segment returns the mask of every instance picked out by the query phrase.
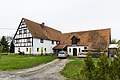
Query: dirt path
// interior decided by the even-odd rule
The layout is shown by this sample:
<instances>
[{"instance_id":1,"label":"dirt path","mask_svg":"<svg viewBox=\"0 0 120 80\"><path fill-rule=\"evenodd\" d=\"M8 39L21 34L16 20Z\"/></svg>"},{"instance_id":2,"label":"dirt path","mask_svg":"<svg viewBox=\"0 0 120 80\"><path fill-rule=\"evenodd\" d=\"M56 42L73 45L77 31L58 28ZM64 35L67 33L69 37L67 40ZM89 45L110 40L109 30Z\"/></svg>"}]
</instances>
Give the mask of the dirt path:
<instances>
[{"instance_id":1,"label":"dirt path","mask_svg":"<svg viewBox=\"0 0 120 80\"><path fill-rule=\"evenodd\" d=\"M17 71L7 72L0 72L0 80L64 80L66 79L62 76L61 76L59 72L61 71L67 62L69 62L69 60L67 59L57 59L53 61L46 64L39 65L39 66L27 69Z\"/></svg>"}]
</instances>

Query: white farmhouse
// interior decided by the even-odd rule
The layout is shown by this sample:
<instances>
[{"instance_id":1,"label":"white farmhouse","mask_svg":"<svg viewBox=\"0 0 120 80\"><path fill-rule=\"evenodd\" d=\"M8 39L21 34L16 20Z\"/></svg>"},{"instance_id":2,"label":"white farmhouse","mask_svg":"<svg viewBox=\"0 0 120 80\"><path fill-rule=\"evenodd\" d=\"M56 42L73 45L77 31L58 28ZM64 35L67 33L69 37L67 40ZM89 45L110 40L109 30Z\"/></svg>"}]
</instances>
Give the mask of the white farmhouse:
<instances>
[{"instance_id":1,"label":"white farmhouse","mask_svg":"<svg viewBox=\"0 0 120 80\"><path fill-rule=\"evenodd\" d=\"M55 47L59 42L59 38L58 40L59 35L63 34L59 31L46 26L45 25L44 23L40 24L37 23L24 18L21 21L17 30L14 37L15 51L15 53L19 53L19 51L24 52L26 54L39 54L44 53L42 54L47 53L53 53L53 47Z\"/></svg>"}]
</instances>

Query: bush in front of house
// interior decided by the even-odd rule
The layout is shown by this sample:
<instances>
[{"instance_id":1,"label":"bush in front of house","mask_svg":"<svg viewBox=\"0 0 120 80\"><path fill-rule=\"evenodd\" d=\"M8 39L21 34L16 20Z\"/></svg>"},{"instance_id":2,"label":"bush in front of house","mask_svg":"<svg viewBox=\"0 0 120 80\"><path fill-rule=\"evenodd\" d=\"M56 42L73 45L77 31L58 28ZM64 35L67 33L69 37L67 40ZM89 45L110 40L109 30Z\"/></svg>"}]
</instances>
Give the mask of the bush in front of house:
<instances>
[{"instance_id":1,"label":"bush in front of house","mask_svg":"<svg viewBox=\"0 0 120 80\"><path fill-rule=\"evenodd\" d=\"M101 53L103 54L100 54L100 58L98 62L95 63L91 57L89 53L85 60L85 65L82 69L80 75L81 77L82 75L82 80L119 80L120 78L120 54L117 54L117 58L116 56L113 61L110 60L105 53Z\"/></svg>"},{"instance_id":2,"label":"bush in front of house","mask_svg":"<svg viewBox=\"0 0 120 80\"><path fill-rule=\"evenodd\" d=\"M18 51L19 53L17 54L21 55L25 55L25 53L20 51Z\"/></svg>"}]
</instances>

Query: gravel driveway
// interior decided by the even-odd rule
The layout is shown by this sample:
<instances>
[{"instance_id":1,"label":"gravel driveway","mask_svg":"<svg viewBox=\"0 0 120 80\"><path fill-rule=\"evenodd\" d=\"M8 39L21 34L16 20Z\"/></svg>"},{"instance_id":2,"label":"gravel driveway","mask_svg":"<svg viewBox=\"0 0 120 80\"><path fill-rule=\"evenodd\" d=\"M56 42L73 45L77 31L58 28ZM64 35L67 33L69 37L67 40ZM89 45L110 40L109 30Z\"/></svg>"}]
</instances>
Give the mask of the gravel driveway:
<instances>
[{"instance_id":1,"label":"gravel driveway","mask_svg":"<svg viewBox=\"0 0 120 80\"><path fill-rule=\"evenodd\" d=\"M20 70L16 71L7 71L3 72L5 71L0 72L0 80L65 80L65 79L62 75L61 76L59 72L61 71L67 62L69 62L69 60L67 59L57 59L53 61L45 64L39 65L39 66L27 69Z\"/></svg>"}]
</instances>

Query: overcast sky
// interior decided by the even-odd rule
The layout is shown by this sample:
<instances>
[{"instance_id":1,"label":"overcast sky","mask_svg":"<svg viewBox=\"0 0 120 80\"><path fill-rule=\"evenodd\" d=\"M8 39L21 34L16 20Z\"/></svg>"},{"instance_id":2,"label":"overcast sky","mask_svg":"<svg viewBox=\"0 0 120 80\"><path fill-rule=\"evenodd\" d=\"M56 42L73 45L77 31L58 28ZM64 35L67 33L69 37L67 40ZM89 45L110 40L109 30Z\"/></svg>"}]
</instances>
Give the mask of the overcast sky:
<instances>
[{"instance_id":1,"label":"overcast sky","mask_svg":"<svg viewBox=\"0 0 120 80\"><path fill-rule=\"evenodd\" d=\"M120 39L120 0L1 0L0 3L0 36L5 35L14 35L18 26L20 22L23 17L34 21L40 23L44 22L45 24L46 25L59 30L63 32L63 33L68 32L72 32L81 31L98 29L111 28L112 39L114 39L114 38L118 40ZM8 29L1 29L3 28L10 28Z\"/></svg>"}]
</instances>

